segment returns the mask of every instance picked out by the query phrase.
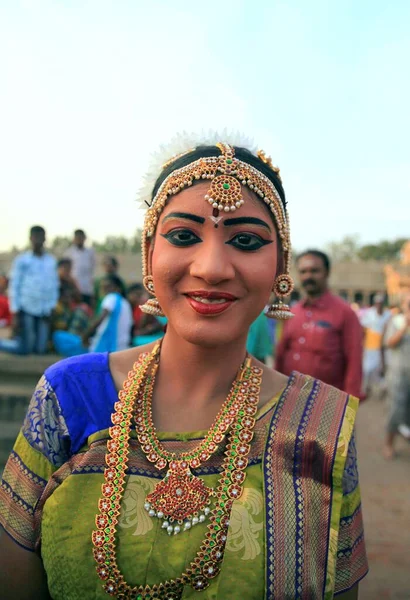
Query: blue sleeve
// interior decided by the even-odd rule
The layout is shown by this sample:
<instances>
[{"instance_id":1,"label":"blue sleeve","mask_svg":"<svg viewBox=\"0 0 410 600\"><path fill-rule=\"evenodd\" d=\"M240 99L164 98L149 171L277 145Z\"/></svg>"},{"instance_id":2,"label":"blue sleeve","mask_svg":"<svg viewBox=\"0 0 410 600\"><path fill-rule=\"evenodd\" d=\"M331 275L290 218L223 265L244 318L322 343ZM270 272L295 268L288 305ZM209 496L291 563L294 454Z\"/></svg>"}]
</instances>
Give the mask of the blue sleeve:
<instances>
[{"instance_id":1,"label":"blue sleeve","mask_svg":"<svg viewBox=\"0 0 410 600\"><path fill-rule=\"evenodd\" d=\"M118 395L109 368L108 353L91 353L62 360L47 369L45 374L59 401L61 412L68 429L70 440L70 453L75 455L87 441L88 437L94 433L108 428L112 425L111 420L114 405Z\"/></svg>"}]
</instances>

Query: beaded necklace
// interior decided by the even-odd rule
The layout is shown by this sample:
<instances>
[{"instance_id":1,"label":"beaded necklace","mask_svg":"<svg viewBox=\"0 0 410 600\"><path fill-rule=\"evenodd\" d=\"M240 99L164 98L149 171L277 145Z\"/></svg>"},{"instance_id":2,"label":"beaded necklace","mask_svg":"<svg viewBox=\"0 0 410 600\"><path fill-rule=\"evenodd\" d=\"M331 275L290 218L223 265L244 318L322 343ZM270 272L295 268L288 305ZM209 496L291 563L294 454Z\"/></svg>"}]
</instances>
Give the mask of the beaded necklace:
<instances>
[{"instance_id":1,"label":"beaded necklace","mask_svg":"<svg viewBox=\"0 0 410 600\"><path fill-rule=\"evenodd\" d=\"M246 475L246 469L260 393L262 370L251 365L251 360L247 359L232 387L231 392L217 416L206 438L192 452L175 455L164 450L156 435L149 401L152 396L154 377L148 378L148 372L153 362L157 357L161 346L157 345L151 353L142 354L128 375L114 408L107 446L105 479L95 521L97 529L92 533L93 552L96 563L97 574L103 582L104 589L109 595L121 598L177 600L181 597L184 585L191 585L194 590L201 591L209 586L211 580L219 574L229 527L229 517L233 502L241 496ZM131 423L134 410L138 437L148 435L147 441L138 440L143 445L149 442L153 449L143 448L147 458L156 453L155 465L162 469L169 464L169 470L165 478L149 496L155 507L153 516L161 518L166 514L158 515L162 506L173 509L172 518L178 522L178 516L197 514L205 506L203 516L210 515L206 535L195 557L180 577L149 586L129 586L117 564L116 551L116 536L128 460ZM219 433L224 437L227 431L229 438L226 446L221 475L215 491L206 487L202 480L191 473L192 460L198 459L203 462L201 455L205 451L208 458L216 449L215 435ZM212 495L216 497L214 507L211 511L207 505ZM189 493L184 504L184 495L188 490L193 493L194 501ZM156 464L162 458L166 461L163 467ZM185 505L181 512L178 508L179 504ZM172 531L166 532L175 534L175 525ZM182 495L176 492L182 488Z\"/></svg>"}]
</instances>

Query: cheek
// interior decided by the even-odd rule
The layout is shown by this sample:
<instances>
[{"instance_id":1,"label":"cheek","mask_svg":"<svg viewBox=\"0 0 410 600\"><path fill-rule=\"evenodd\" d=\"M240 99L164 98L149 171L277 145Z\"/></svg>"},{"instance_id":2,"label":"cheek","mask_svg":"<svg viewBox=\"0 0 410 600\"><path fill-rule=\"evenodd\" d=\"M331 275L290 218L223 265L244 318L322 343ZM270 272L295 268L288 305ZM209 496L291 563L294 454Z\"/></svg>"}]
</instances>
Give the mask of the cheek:
<instances>
[{"instance_id":1,"label":"cheek","mask_svg":"<svg viewBox=\"0 0 410 600\"><path fill-rule=\"evenodd\" d=\"M160 236L157 236L151 257L152 272L155 288L158 289L172 285L183 275L187 268L187 260L186 253L177 248L175 248Z\"/></svg>"}]
</instances>

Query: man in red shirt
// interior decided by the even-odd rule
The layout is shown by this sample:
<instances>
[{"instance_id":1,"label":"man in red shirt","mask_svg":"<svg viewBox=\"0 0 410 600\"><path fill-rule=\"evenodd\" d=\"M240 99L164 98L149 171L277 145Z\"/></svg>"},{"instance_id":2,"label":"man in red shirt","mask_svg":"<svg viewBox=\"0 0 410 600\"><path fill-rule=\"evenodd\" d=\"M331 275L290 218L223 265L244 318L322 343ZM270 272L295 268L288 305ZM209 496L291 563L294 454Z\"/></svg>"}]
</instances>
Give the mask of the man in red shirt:
<instances>
[{"instance_id":1,"label":"man in red shirt","mask_svg":"<svg viewBox=\"0 0 410 600\"><path fill-rule=\"evenodd\" d=\"M308 250L297 257L297 267L301 284L306 294L305 298L292 307L294 318L285 322L282 335L276 350L276 369L288 376L294 370L310 375L357 397L361 396L363 343L363 331L357 316L345 301L330 292L328 288L328 281L330 270L330 260L326 254L317 250Z\"/></svg>"}]
</instances>

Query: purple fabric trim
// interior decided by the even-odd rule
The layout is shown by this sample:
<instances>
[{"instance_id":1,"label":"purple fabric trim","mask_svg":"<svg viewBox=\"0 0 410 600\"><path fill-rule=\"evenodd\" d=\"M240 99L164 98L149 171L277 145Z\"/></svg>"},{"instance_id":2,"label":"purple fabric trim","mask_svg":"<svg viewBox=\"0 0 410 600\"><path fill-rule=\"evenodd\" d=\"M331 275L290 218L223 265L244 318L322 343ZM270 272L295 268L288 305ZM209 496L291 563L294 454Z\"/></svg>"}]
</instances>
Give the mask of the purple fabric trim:
<instances>
[{"instance_id":1,"label":"purple fabric trim","mask_svg":"<svg viewBox=\"0 0 410 600\"><path fill-rule=\"evenodd\" d=\"M295 547L296 566L295 573L295 600L299 600L302 596L298 590L299 585L298 576L301 576L303 565L303 555L299 551L299 546L303 541L303 525L299 516L303 511L303 499L300 487L300 475L302 464L302 457L304 441L309 417L313 406L314 401L320 388L320 381L315 380L304 408L301 420L298 427L295 442L293 473L293 479L295 495L295 512L296 524Z\"/></svg>"},{"instance_id":2,"label":"purple fabric trim","mask_svg":"<svg viewBox=\"0 0 410 600\"><path fill-rule=\"evenodd\" d=\"M281 395L275 409L270 425L265 448L263 466L265 506L266 532L265 578L265 600L273 600L269 595L270 581L274 576L274 562L273 558L274 548L274 533L273 529L274 517L274 484L269 467L270 457L270 448L275 435L276 424L280 416L280 414L289 391L296 379L296 372L293 372L289 378L287 386Z\"/></svg>"}]
</instances>

